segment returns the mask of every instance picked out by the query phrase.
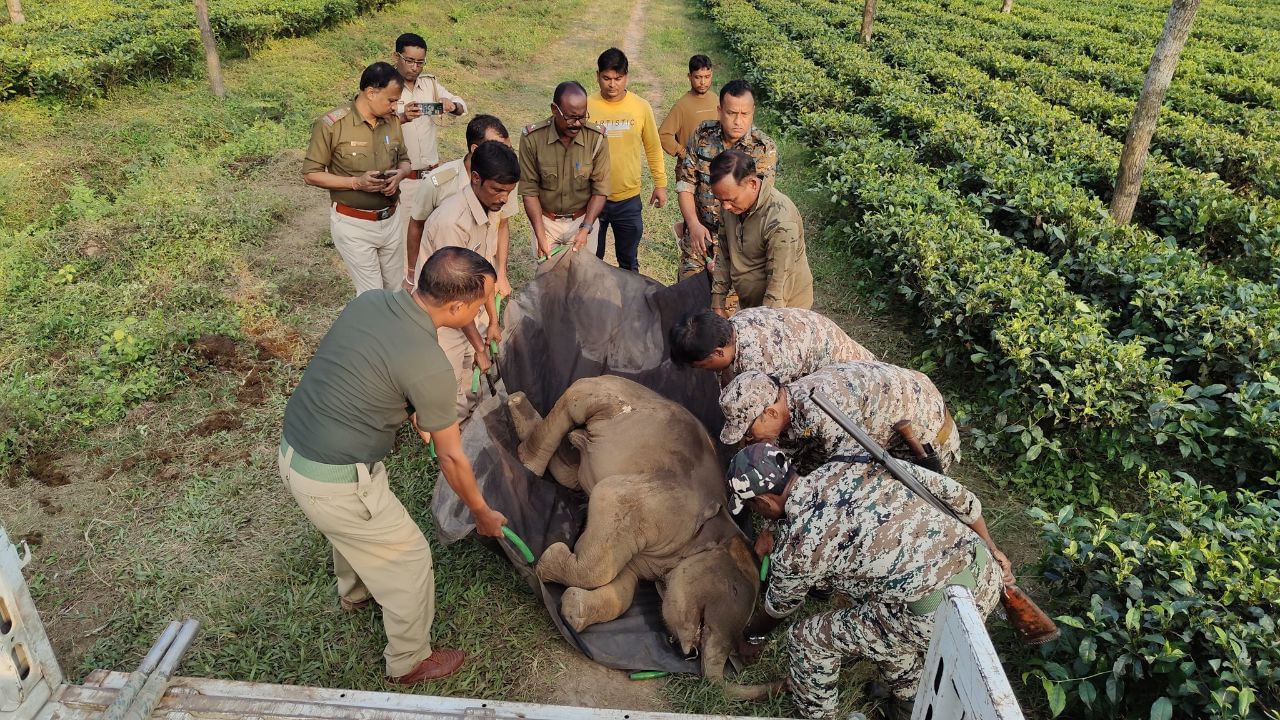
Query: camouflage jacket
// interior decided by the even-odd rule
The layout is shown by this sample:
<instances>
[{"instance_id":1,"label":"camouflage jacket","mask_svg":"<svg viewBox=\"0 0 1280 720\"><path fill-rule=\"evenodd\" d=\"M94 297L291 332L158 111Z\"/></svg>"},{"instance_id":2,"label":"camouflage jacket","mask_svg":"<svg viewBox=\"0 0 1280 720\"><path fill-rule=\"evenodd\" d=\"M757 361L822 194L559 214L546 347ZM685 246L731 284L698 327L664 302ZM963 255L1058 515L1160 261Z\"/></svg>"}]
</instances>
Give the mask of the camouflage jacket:
<instances>
[{"instance_id":1,"label":"camouflage jacket","mask_svg":"<svg viewBox=\"0 0 1280 720\"><path fill-rule=\"evenodd\" d=\"M822 465L815 473L797 479L787 500L784 519L778 524L764 608L774 618L786 617L800 606L809 590L816 587L877 603L911 603L938 589L973 562L980 538L969 528L925 502L878 464L842 460ZM911 464L905 467L968 525L980 518L982 506L978 498L953 479Z\"/></svg>"},{"instance_id":2,"label":"camouflage jacket","mask_svg":"<svg viewBox=\"0 0 1280 720\"><path fill-rule=\"evenodd\" d=\"M876 361L876 356L853 340L833 321L818 313L806 309L754 307L741 310L729 318L735 333L735 357L733 362L721 372L721 387L725 386L740 373L753 369L774 377L781 383L789 383L829 365L855 361Z\"/></svg>"},{"instance_id":3,"label":"camouflage jacket","mask_svg":"<svg viewBox=\"0 0 1280 720\"><path fill-rule=\"evenodd\" d=\"M944 399L928 377L916 371L880 362L850 362L826 367L791 383L785 384L790 421L775 444L791 453L793 461L801 474L807 474L825 463L839 448L856 442L809 397L813 390L820 389L835 405L856 422L880 445L896 455L908 457L909 451L892 426L903 418L911 420L915 434L924 442L932 442L945 425L947 414ZM952 432L947 445L958 444L958 435ZM935 448L940 452L954 448Z\"/></svg>"},{"instance_id":4,"label":"camouflage jacket","mask_svg":"<svg viewBox=\"0 0 1280 720\"><path fill-rule=\"evenodd\" d=\"M710 165L712 160L723 151L730 149L739 149L755 159L757 172L761 178L775 177L778 171L778 155L775 143L764 132L754 127L730 147L725 144L720 122L716 119L702 122L689 139L685 151L677 161L676 170L676 193L689 192L693 194L700 222L710 231L711 237L715 238L720 228L720 205L710 191Z\"/></svg>"}]
</instances>

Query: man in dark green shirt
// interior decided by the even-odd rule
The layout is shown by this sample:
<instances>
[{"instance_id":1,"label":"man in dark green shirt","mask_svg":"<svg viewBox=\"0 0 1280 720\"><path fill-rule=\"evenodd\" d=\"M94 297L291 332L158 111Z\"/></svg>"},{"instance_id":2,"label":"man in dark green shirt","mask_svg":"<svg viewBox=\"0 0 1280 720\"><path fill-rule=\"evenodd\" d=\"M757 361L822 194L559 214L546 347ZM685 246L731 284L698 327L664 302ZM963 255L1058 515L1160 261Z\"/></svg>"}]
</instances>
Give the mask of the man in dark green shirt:
<instances>
[{"instance_id":1,"label":"man in dark green shirt","mask_svg":"<svg viewBox=\"0 0 1280 720\"><path fill-rule=\"evenodd\" d=\"M323 339L286 408L279 458L281 475L306 516L331 542L341 607L352 611L376 600L381 607L388 641L384 655L389 680L407 685L455 673L465 659L461 650L431 649L430 629L434 613L434 579L430 549L423 533L390 490L382 459L392 448L398 428L409 418L424 441L434 440L443 476L473 513L478 534L498 537L507 518L489 507L477 487L472 466L462 450L455 406L456 384L452 368L436 340L436 328L472 328L477 312L494 292L496 272L487 259L470 250L448 246L427 259L413 291L369 290L349 303Z\"/></svg>"}]
</instances>

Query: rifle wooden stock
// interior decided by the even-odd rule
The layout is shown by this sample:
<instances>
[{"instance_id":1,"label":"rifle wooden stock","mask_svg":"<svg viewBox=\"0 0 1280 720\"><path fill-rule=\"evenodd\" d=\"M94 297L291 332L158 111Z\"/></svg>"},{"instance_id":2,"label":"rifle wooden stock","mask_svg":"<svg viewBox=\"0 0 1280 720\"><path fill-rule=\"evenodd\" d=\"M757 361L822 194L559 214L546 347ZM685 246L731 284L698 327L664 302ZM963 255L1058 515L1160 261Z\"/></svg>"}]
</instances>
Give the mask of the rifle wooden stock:
<instances>
[{"instance_id":1,"label":"rifle wooden stock","mask_svg":"<svg viewBox=\"0 0 1280 720\"><path fill-rule=\"evenodd\" d=\"M954 510L939 499L905 470L898 459L894 458L850 418L817 389L809 394L815 404L866 449L869 454L888 469L893 476L931 505L965 525ZM1053 620L1045 613L1015 584L1002 586L1000 599L1007 617L1021 640L1028 644L1040 644L1056 639L1060 632ZM904 420L895 424L894 429L902 434L901 426L905 425L907 432L911 432L909 421ZM916 452L914 445L911 451Z\"/></svg>"}]
</instances>

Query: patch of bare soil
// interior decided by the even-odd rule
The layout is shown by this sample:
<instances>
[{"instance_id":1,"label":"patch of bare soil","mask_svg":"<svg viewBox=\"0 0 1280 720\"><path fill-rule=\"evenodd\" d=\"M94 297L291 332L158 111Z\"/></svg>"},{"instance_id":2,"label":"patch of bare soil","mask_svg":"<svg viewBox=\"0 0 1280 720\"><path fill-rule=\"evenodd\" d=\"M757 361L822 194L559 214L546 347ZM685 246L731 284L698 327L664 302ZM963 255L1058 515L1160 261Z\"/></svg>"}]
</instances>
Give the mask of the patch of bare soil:
<instances>
[{"instance_id":1,"label":"patch of bare soil","mask_svg":"<svg viewBox=\"0 0 1280 720\"><path fill-rule=\"evenodd\" d=\"M636 0L631 10L622 48L627 57L634 62L640 57L646 30L645 21L649 0ZM641 62L635 66L636 79L643 88L642 96L656 108L662 106L664 100L662 83L656 74L652 72L647 63Z\"/></svg>"},{"instance_id":2,"label":"patch of bare soil","mask_svg":"<svg viewBox=\"0 0 1280 720\"><path fill-rule=\"evenodd\" d=\"M235 340L228 336L220 334L205 334L190 344L189 349L196 357L208 365L221 369L230 369L237 366L240 359Z\"/></svg>"},{"instance_id":3,"label":"patch of bare soil","mask_svg":"<svg viewBox=\"0 0 1280 720\"><path fill-rule=\"evenodd\" d=\"M25 465L28 475L36 482L47 487L59 487L70 484L71 480L67 474L56 465L57 459L53 454L40 454L32 457L26 461Z\"/></svg>"},{"instance_id":4,"label":"patch of bare soil","mask_svg":"<svg viewBox=\"0 0 1280 720\"><path fill-rule=\"evenodd\" d=\"M197 436L208 437L218 432L235 430L243 427L243 421L238 411L232 410L219 410L212 413L194 427L191 432Z\"/></svg>"},{"instance_id":5,"label":"patch of bare soil","mask_svg":"<svg viewBox=\"0 0 1280 720\"><path fill-rule=\"evenodd\" d=\"M550 704L592 708L655 711L667 710L669 706L660 692L665 680L631 681L626 672L605 668L575 653L569 652L562 659L566 668L555 681L546 702Z\"/></svg>"}]
</instances>

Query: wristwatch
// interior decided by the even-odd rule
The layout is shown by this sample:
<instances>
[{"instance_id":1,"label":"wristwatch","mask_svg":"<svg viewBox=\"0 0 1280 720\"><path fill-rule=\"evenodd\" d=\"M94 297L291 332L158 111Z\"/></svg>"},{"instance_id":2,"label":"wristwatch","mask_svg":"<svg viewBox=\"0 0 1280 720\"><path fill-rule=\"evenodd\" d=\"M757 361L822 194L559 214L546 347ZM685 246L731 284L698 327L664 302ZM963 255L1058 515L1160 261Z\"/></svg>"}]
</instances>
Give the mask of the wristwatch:
<instances>
[{"instance_id":1,"label":"wristwatch","mask_svg":"<svg viewBox=\"0 0 1280 720\"><path fill-rule=\"evenodd\" d=\"M581 223L579 227L586 230L591 231L593 227L593 223Z\"/></svg>"}]
</instances>

